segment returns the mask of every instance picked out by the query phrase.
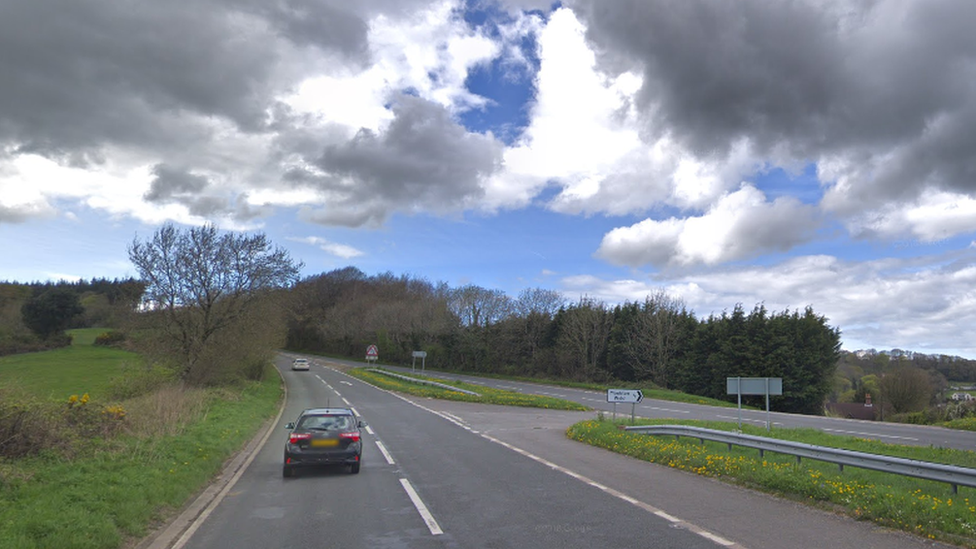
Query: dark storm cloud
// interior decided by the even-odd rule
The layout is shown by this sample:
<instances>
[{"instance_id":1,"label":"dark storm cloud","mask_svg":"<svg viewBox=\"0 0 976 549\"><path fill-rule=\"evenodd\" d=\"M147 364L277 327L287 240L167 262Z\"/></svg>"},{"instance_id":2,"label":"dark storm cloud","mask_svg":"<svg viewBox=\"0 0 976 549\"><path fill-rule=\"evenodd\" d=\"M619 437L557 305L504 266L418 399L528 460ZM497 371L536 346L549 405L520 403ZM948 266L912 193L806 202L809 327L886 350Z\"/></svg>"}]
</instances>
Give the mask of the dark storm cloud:
<instances>
[{"instance_id":1,"label":"dark storm cloud","mask_svg":"<svg viewBox=\"0 0 976 549\"><path fill-rule=\"evenodd\" d=\"M388 128L380 134L364 129L348 142L327 147L315 164L330 176L318 178L317 186L345 205L356 209L354 213L347 211L334 222L349 225L376 221L379 216L375 201L379 198L390 209L409 211L424 209L445 212L458 210L483 195L483 181L501 167L503 145L491 136L471 133L454 121L445 107L420 98L406 95L398 98L393 108L395 118ZM327 204L329 212L337 205L334 199ZM331 213L316 219L327 220L333 218ZM356 204L367 205L357 209Z\"/></svg>"},{"instance_id":2,"label":"dark storm cloud","mask_svg":"<svg viewBox=\"0 0 976 549\"><path fill-rule=\"evenodd\" d=\"M222 196L218 190L214 189L210 180L206 177L192 173L188 170L177 168L163 164L158 164L152 170L153 178L150 185L150 190L143 196L146 201L158 204L178 204L184 206L191 215L203 218L209 218L213 216L227 216L238 221L248 221L269 213L262 208L249 205L245 194L240 194L233 200Z\"/></svg>"},{"instance_id":3,"label":"dark storm cloud","mask_svg":"<svg viewBox=\"0 0 976 549\"><path fill-rule=\"evenodd\" d=\"M289 90L302 76L296 48L310 45L361 62L367 52L365 19L344 6L352 6L365 13L358 3L301 1L261 2L248 0L139 2L132 0L34 0L0 2L0 131L0 144L55 158L85 158L85 153L112 143L161 151L212 140L207 120L222 120L245 132L264 131L276 96Z\"/></svg>"},{"instance_id":4,"label":"dark storm cloud","mask_svg":"<svg viewBox=\"0 0 976 549\"><path fill-rule=\"evenodd\" d=\"M152 171L154 178L151 183L149 191L143 197L150 202L164 202L174 197L181 195L202 193L209 185L209 181L205 177L192 174L185 170L176 169L162 164L157 164Z\"/></svg>"},{"instance_id":5,"label":"dark storm cloud","mask_svg":"<svg viewBox=\"0 0 976 549\"><path fill-rule=\"evenodd\" d=\"M34 208L24 207L11 207L0 204L0 224L7 223L12 224L23 223L34 217L36 217L38 212Z\"/></svg>"},{"instance_id":6,"label":"dark storm cloud","mask_svg":"<svg viewBox=\"0 0 976 549\"><path fill-rule=\"evenodd\" d=\"M2 2L0 8L0 72L5 78L0 90L0 141L12 141L29 150L58 152L92 148L108 143L146 145L175 140L188 129L176 118L187 112L227 118L244 127L259 127L271 89L268 81L274 65L274 50L258 39L263 35L243 32L248 22L213 4L178 1L158 3L100 1L34 0L27 2Z\"/></svg>"},{"instance_id":7,"label":"dark storm cloud","mask_svg":"<svg viewBox=\"0 0 976 549\"><path fill-rule=\"evenodd\" d=\"M970 23L976 19L976 3L952 0L920 0L904 2L841 1L827 2L740 0L734 2L646 0L597 1L583 0L572 5L588 27L587 36L598 52L602 67L611 72L634 69L643 73L644 84L639 97L649 135L671 135L701 157L724 154L736 140L748 138L758 155L777 155L808 162L831 156L871 167L857 183L865 201L872 196L895 200L914 195L926 184L967 192L976 190L972 152L976 148L976 38Z\"/></svg>"},{"instance_id":8,"label":"dark storm cloud","mask_svg":"<svg viewBox=\"0 0 976 549\"><path fill-rule=\"evenodd\" d=\"M367 24L362 17L346 10L359 2L330 2L299 0L286 0L282 2L267 2L260 0L253 7L266 12L270 19L294 42L304 45L313 45L325 49L336 49L357 60L364 60L368 57Z\"/></svg>"}]
</instances>

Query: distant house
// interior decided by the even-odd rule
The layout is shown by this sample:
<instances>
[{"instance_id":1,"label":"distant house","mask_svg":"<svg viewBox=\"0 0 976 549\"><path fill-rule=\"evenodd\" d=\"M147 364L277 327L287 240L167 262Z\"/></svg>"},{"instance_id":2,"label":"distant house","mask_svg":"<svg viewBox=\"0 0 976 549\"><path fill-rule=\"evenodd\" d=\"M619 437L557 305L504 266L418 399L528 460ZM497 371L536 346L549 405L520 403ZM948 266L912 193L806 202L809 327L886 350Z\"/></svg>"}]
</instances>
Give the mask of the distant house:
<instances>
[{"instance_id":1,"label":"distant house","mask_svg":"<svg viewBox=\"0 0 976 549\"><path fill-rule=\"evenodd\" d=\"M970 401L974 400L973 394L968 393L964 393L956 392L951 395L951 399L955 401Z\"/></svg>"},{"instance_id":2,"label":"distant house","mask_svg":"<svg viewBox=\"0 0 976 549\"><path fill-rule=\"evenodd\" d=\"M870 395L866 395L866 401L863 403L828 403L826 406L828 412L832 415L850 419L875 420L875 409L872 404Z\"/></svg>"}]
</instances>

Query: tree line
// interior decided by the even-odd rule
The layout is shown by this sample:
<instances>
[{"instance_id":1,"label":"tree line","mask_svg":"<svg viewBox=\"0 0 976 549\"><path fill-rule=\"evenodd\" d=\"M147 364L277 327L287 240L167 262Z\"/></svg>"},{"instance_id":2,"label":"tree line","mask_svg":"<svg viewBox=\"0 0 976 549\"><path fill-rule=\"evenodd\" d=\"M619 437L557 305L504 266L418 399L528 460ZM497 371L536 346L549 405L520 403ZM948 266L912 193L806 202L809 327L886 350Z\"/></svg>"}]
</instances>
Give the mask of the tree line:
<instances>
[{"instance_id":1,"label":"tree line","mask_svg":"<svg viewBox=\"0 0 976 549\"><path fill-rule=\"evenodd\" d=\"M737 303L728 311L699 318L679 299L658 290L641 301L611 305L585 296L569 301L556 291L531 287L512 297L500 291L471 285L454 288L443 282L389 273L369 276L352 266L300 279L301 265L261 234L222 232L211 224L182 230L168 223L146 240L134 239L127 252L140 277L136 279L21 284L0 282L0 354L37 350L67 344L66 328L96 326L116 329L106 341L137 347L154 364L167 366L186 383L213 384L261 376L276 348L360 358L368 345L378 345L383 363L410 364L413 350L427 351L428 363L442 369L614 384L650 385L718 399L735 398L725 394L727 377L783 377L785 394L772 400L775 410L820 414L826 401L863 402L868 394L877 396L881 409L896 415L919 413L925 406L943 408L946 379L976 382L976 360L900 352L854 354L840 351L840 331L811 308L770 312L761 303L749 310Z\"/></svg>"},{"instance_id":2,"label":"tree line","mask_svg":"<svg viewBox=\"0 0 976 549\"><path fill-rule=\"evenodd\" d=\"M409 364L414 350L426 350L428 363L446 369L592 382L648 384L714 398L725 398L727 376L784 377L784 393L774 404L778 410L819 414L830 389L839 354L839 331L812 310L770 312L761 304L748 311L740 304L721 314L699 319L681 300L660 291L640 301L611 305L585 296L569 302L557 291L533 287L512 298L501 291L470 285L455 288L421 278L389 273L368 276L354 266L299 279L301 265L261 234L222 232L210 225L182 230L170 224L158 229L149 240L134 239L127 252L140 277L138 281L77 283L30 287L29 304L45 300L49 311L61 311L62 324L50 327L48 337L78 317L77 302L63 297L93 294L110 304L120 304L131 312L123 328L138 336L130 340L155 361L168 364L185 381L201 384L258 376L276 348L353 357L362 356L368 344L378 344L383 362ZM31 306L21 307L22 320L30 318Z\"/></svg>"},{"instance_id":3,"label":"tree line","mask_svg":"<svg viewBox=\"0 0 976 549\"><path fill-rule=\"evenodd\" d=\"M12 282L0 282L0 355L42 350L66 345L71 342L64 333L65 329L115 325L121 324L136 307L140 301L146 285L134 278L120 279L95 278L90 280L22 283Z\"/></svg>"},{"instance_id":4,"label":"tree line","mask_svg":"<svg viewBox=\"0 0 976 549\"><path fill-rule=\"evenodd\" d=\"M295 285L287 330L287 347L294 350L359 357L369 344L378 344L383 362L409 364L413 350L426 350L428 363L445 369L599 382L646 383L703 396L726 399L726 377L784 377L784 395L776 400L777 410L821 414L826 396L830 393L840 347L840 331L811 309L770 313L762 304L747 312L741 304L730 311L700 319L679 300L660 291L639 302L610 305L587 297L567 302L558 292L539 288L523 290L517 297L472 285L452 289L448 285L391 273L369 276L352 266L304 279Z\"/></svg>"}]
</instances>

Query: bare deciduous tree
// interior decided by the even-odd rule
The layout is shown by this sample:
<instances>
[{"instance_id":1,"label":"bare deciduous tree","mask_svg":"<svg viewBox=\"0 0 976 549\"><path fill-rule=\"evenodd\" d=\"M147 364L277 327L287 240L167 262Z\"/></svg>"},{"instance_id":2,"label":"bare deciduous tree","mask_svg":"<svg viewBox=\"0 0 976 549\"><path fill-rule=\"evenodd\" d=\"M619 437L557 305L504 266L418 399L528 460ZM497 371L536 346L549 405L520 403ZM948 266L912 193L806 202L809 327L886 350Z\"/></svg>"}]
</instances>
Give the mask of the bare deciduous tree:
<instances>
[{"instance_id":1,"label":"bare deciduous tree","mask_svg":"<svg viewBox=\"0 0 976 549\"><path fill-rule=\"evenodd\" d=\"M566 305L566 300L559 292L540 288L529 288L521 291L514 305L516 313L521 316L526 317L534 313L545 315L546 317L551 318L562 308Z\"/></svg>"},{"instance_id":2,"label":"bare deciduous tree","mask_svg":"<svg viewBox=\"0 0 976 549\"><path fill-rule=\"evenodd\" d=\"M293 262L286 250L272 246L264 234L220 233L214 225L207 225L182 231L168 223L156 231L152 239L144 242L135 239L128 250L130 258L146 285L144 300L146 308L161 319L158 328L177 353L182 376L187 379L205 355L214 358L208 351L217 335L243 321L268 291L289 286L296 281L302 264Z\"/></svg>"},{"instance_id":3,"label":"bare deciduous tree","mask_svg":"<svg viewBox=\"0 0 976 549\"><path fill-rule=\"evenodd\" d=\"M561 350L575 371L570 371L569 375L577 379L599 379L607 376L607 372L600 372L600 360L606 350L610 331L613 323L613 316L604 303L588 298L582 298L578 304L565 310L563 314L563 328L560 338Z\"/></svg>"},{"instance_id":4,"label":"bare deciduous tree","mask_svg":"<svg viewBox=\"0 0 976 549\"><path fill-rule=\"evenodd\" d=\"M462 326L481 327L489 326L503 319L512 313L512 300L503 292L499 290L490 290L474 285L467 285L452 292L449 302L450 309L460 320Z\"/></svg>"},{"instance_id":5,"label":"bare deciduous tree","mask_svg":"<svg viewBox=\"0 0 976 549\"><path fill-rule=\"evenodd\" d=\"M890 372L884 374L880 381L881 396L884 400L884 405L891 408L894 413L903 413L923 410L928 405L932 395L932 389L929 375L922 369L909 366L901 366Z\"/></svg>"}]
</instances>

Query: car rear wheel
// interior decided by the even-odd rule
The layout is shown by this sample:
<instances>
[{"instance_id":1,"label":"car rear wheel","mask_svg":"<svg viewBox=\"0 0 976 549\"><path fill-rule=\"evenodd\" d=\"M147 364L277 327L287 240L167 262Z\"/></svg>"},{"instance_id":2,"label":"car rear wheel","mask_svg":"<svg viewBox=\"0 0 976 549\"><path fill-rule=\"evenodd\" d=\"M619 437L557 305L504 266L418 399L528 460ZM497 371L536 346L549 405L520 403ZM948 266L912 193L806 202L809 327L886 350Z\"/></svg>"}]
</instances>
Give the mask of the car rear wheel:
<instances>
[{"instance_id":1,"label":"car rear wheel","mask_svg":"<svg viewBox=\"0 0 976 549\"><path fill-rule=\"evenodd\" d=\"M358 474L360 471L361 464L357 462L358 463L352 464L350 470L351 474Z\"/></svg>"},{"instance_id":2,"label":"car rear wheel","mask_svg":"<svg viewBox=\"0 0 976 549\"><path fill-rule=\"evenodd\" d=\"M284 465L282 469L282 473L283 477L288 478L293 477L294 473L292 466Z\"/></svg>"}]
</instances>

